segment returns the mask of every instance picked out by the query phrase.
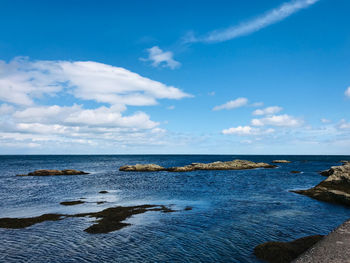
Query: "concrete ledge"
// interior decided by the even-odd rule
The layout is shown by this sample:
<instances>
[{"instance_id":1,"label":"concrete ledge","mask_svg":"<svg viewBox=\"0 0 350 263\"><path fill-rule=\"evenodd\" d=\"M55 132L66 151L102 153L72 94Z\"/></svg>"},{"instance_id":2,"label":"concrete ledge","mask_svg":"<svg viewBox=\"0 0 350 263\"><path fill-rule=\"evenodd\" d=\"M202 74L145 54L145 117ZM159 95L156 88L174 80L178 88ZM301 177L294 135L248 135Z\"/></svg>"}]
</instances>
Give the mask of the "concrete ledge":
<instances>
[{"instance_id":1,"label":"concrete ledge","mask_svg":"<svg viewBox=\"0 0 350 263\"><path fill-rule=\"evenodd\" d=\"M345 222L304 253L292 262L297 263L308 263L312 262L323 263L350 263L350 220L348 220Z\"/></svg>"}]
</instances>

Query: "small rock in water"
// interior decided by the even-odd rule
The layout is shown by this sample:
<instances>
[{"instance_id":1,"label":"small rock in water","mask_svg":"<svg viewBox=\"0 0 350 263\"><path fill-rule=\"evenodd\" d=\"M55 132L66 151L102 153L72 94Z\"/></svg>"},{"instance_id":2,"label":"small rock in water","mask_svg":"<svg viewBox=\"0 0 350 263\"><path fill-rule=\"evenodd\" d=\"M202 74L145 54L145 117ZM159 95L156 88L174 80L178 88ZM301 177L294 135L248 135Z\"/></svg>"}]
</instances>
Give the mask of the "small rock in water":
<instances>
[{"instance_id":1,"label":"small rock in water","mask_svg":"<svg viewBox=\"0 0 350 263\"><path fill-rule=\"evenodd\" d=\"M103 190L98 193L103 194L105 194L110 193L108 191L104 190Z\"/></svg>"},{"instance_id":2,"label":"small rock in water","mask_svg":"<svg viewBox=\"0 0 350 263\"><path fill-rule=\"evenodd\" d=\"M290 171L290 173L297 174L302 173L299 171L294 170Z\"/></svg>"},{"instance_id":3,"label":"small rock in water","mask_svg":"<svg viewBox=\"0 0 350 263\"><path fill-rule=\"evenodd\" d=\"M78 200L76 201L66 201L59 203L62 205L69 206L81 204L85 203L85 201Z\"/></svg>"},{"instance_id":4,"label":"small rock in water","mask_svg":"<svg viewBox=\"0 0 350 263\"><path fill-rule=\"evenodd\" d=\"M57 175L55 176L66 175L76 175L89 174L85 172L72 169L59 170L41 169L42 170L37 170L33 172L31 172L27 174L19 174L16 176L52 176Z\"/></svg>"},{"instance_id":5,"label":"small rock in water","mask_svg":"<svg viewBox=\"0 0 350 263\"><path fill-rule=\"evenodd\" d=\"M291 163L291 161L285 160L273 160L272 163Z\"/></svg>"}]
</instances>

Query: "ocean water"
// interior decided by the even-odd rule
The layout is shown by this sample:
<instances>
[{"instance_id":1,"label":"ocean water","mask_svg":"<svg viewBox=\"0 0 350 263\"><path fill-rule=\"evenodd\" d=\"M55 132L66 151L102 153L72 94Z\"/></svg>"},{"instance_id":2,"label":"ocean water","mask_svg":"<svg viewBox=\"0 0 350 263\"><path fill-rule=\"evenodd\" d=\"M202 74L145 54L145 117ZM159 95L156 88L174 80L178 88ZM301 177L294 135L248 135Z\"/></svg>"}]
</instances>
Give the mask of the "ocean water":
<instances>
[{"instance_id":1,"label":"ocean water","mask_svg":"<svg viewBox=\"0 0 350 263\"><path fill-rule=\"evenodd\" d=\"M137 215L127 220L132 225L117 231L106 234L89 234L82 231L92 224L93 218L69 218L58 221L49 221L34 225L24 229L0 229L0 262L177 262L260 262L253 254L253 250L256 245L268 241L287 241L312 234L326 234L350 217L350 209L342 206L317 201L307 197L289 192L289 190L310 188L326 178L317 173L334 165L339 165L338 161L350 158L350 156L259 156L219 155L104 155L88 156L0 156L0 217L27 217L36 216L46 213L66 213L73 214L82 212L99 211L108 207L149 204L171 205L179 211L171 213L149 212ZM118 171L119 167L126 164L147 163L154 163L168 167L184 165L194 162L228 161L235 159L244 159L254 161L270 162L275 159L287 159L293 162L289 164L279 164L277 169L260 169L236 171L199 171L180 173L159 172L139 173ZM38 169L66 169L68 168L81 170L92 173L88 175L37 177L16 177L15 174L26 173ZM68 207L60 205L61 201L74 200L86 198L87 203ZM291 174L290 170L300 170L302 174ZM187 206L192 206L193 210L187 211L182 209ZM109 194L98 194L102 190L107 190ZM95 201L107 201L101 205L97 205Z\"/></svg>"}]
</instances>

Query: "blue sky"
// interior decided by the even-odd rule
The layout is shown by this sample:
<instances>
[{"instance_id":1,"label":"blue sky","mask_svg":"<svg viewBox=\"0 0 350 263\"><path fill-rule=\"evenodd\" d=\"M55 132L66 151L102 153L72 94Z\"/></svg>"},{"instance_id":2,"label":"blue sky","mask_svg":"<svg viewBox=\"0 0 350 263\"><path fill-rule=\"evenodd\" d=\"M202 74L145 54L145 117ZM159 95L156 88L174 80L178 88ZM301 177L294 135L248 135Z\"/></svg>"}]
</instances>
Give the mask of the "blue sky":
<instances>
[{"instance_id":1,"label":"blue sky","mask_svg":"<svg viewBox=\"0 0 350 263\"><path fill-rule=\"evenodd\" d=\"M348 14L350 2L345 0L242 1L31 1L1 0L0 14L0 154L71 153L198 153L239 154L350 154L350 18Z\"/></svg>"}]
</instances>

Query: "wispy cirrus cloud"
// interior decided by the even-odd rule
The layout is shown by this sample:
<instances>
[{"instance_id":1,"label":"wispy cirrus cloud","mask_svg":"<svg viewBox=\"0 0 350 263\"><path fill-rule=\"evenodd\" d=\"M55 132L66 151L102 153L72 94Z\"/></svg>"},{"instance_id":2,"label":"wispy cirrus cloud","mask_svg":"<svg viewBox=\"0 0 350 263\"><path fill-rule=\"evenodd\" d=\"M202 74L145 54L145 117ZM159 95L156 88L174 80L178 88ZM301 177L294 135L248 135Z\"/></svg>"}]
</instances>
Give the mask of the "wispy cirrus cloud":
<instances>
[{"instance_id":1,"label":"wispy cirrus cloud","mask_svg":"<svg viewBox=\"0 0 350 263\"><path fill-rule=\"evenodd\" d=\"M260 30L268 26L283 20L288 17L302 9L304 9L316 3L321 0L296 0L287 2L276 8L271 10L264 14L256 18L238 25L230 27L226 29L222 30L216 30L211 32L206 35L197 38L194 34L189 34L185 37L184 42L189 43L201 42L208 43L212 43L221 42L233 39L242 36L250 34Z\"/></svg>"}]
</instances>

